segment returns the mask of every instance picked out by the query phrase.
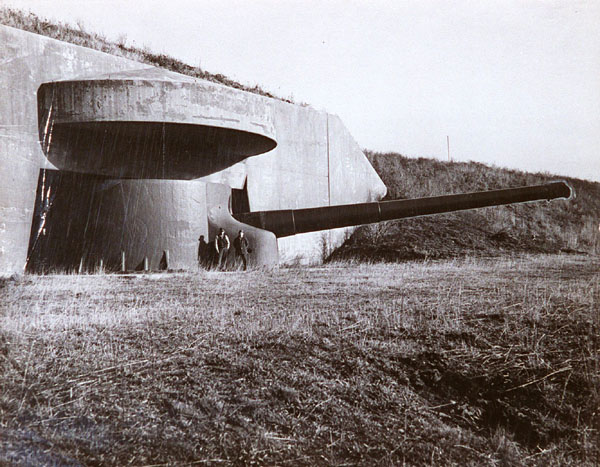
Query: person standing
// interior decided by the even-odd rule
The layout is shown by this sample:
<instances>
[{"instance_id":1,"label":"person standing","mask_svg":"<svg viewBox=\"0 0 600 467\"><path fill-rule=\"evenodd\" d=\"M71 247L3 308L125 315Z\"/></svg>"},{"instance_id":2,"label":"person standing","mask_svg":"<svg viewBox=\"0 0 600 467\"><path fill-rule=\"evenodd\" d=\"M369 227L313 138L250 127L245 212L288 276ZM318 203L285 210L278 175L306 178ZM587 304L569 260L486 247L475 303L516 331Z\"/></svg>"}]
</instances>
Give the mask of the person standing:
<instances>
[{"instance_id":1,"label":"person standing","mask_svg":"<svg viewBox=\"0 0 600 467\"><path fill-rule=\"evenodd\" d=\"M243 230L240 230L237 237L234 240L234 247L237 257L241 257L243 264L243 270L246 271L247 269L248 257L249 247L249 243L247 239L244 234Z\"/></svg>"},{"instance_id":2,"label":"person standing","mask_svg":"<svg viewBox=\"0 0 600 467\"><path fill-rule=\"evenodd\" d=\"M220 227L219 233L215 238L214 245L216 254L217 262L217 269L221 269L224 268L227 260L227 257L230 246L230 241L224 229Z\"/></svg>"},{"instance_id":3,"label":"person standing","mask_svg":"<svg viewBox=\"0 0 600 467\"><path fill-rule=\"evenodd\" d=\"M200 235L199 239L198 252L198 266L205 268L211 264L210 252L210 248L208 243L205 239L204 235Z\"/></svg>"}]
</instances>

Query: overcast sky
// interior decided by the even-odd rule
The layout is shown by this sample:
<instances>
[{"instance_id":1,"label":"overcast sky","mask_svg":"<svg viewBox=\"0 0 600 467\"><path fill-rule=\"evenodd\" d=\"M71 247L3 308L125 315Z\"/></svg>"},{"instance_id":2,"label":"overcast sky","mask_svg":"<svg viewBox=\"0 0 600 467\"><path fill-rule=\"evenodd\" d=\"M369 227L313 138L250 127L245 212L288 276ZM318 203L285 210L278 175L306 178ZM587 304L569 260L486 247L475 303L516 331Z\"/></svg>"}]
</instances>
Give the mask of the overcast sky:
<instances>
[{"instance_id":1,"label":"overcast sky","mask_svg":"<svg viewBox=\"0 0 600 467\"><path fill-rule=\"evenodd\" d=\"M214 73L221 73L245 84L258 84L265 90L339 115L362 148L380 151L392 151L409 155L447 159L447 135L450 140L450 157L459 161L473 160L504 167L553 173L600 181L600 0L513 0L459 1L437 0L392 1L192 0L144 1L0 0L0 4L15 6L58 21L81 24L90 32L100 32L113 39L126 36L127 43L165 53Z\"/></svg>"}]
</instances>

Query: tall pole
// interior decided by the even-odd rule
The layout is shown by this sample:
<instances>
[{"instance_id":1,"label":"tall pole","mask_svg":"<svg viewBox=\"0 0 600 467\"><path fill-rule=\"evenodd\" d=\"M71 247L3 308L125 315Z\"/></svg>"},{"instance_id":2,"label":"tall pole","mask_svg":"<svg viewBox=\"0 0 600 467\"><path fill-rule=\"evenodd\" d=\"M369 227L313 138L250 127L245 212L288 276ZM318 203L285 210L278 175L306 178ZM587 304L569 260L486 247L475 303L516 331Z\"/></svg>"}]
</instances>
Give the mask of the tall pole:
<instances>
[{"instance_id":1,"label":"tall pole","mask_svg":"<svg viewBox=\"0 0 600 467\"><path fill-rule=\"evenodd\" d=\"M447 148L448 158L448 162L450 162L451 158L450 160L450 155L449 140L449 136L447 136Z\"/></svg>"}]
</instances>

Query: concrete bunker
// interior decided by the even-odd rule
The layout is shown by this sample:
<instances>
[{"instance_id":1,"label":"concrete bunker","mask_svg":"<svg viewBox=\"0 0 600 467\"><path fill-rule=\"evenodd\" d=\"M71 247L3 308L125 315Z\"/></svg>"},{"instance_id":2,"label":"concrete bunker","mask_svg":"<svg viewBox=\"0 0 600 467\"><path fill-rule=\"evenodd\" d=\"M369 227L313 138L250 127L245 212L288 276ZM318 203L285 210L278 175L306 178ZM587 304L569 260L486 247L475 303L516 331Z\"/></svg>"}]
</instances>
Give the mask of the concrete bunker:
<instances>
[{"instance_id":1,"label":"concrete bunker","mask_svg":"<svg viewBox=\"0 0 600 467\"><path fill-rule=\"evenodd\" d=\"M297 209L251 211L247 174L241 189L222 183L208 183L199 179L225 170L250 157L270 151L276 147L270 112L255 112L250 120L234 99L232 103L206 102L200 88L190 83L145 77L143 72L138 77L90 79L42 84L38 91L38 110L40 141L44 155L61 170L41 169L38 183L36 210L31 232L27 266L32 272L47 268L87 270L97 268L142 270L171 268L189 269L195 266L198 237L213 239L223 227L231 238L240 230L244 230L253 246L252 263L256 265L275 265L279 263L277 238L380 221L511 203L570 196L570 190L563 182L543 186L409 200L320 206ZM225 117L222 105L233 110Z\"/></svg>"}]
</instances>

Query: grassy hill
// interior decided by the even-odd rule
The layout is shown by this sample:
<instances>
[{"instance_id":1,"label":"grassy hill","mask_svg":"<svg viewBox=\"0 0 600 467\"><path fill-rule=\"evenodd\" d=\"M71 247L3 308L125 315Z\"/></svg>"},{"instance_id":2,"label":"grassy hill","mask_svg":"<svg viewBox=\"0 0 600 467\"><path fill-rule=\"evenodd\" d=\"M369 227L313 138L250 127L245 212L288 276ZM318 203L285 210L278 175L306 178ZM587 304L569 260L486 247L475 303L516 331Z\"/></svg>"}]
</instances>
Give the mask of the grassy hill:
<instances>
[{"instance_id":1,"label":"grassy hill","mask_svg":"<svg viewBox=\"0 0 600 467\"><path fill-rule=\"evenodd\" d=\"M546 253L569 252L600 253L600 183L538 173L534 174L488 166L480 163L446 162L423 158L408 158L396 153L378 153L366 151L367 156L388 188L386 199L404 199L474 191L480 191L540 184L559 179L567 180L576 191L576 199L521 204L394 221L360 227L330 259L345 259L394 261L409 259L444 258L466 256L495 256L510 252L533 252Z\"/></svg>"}]
</instances>

